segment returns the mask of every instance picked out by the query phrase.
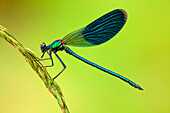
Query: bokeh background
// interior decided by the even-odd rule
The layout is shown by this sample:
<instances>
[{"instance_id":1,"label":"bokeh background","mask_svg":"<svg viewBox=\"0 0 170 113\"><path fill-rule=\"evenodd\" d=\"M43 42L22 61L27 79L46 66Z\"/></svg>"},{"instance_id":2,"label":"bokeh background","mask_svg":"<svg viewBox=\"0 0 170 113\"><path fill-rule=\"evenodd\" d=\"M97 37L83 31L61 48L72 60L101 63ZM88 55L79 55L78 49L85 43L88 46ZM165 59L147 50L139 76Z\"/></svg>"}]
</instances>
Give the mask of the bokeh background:
<instances>
[{"instance_id":1,"label":"bokeh background","mask_svg":"<svg viewBox=\"0 0 170 113\"><path fill-rule=\"evenodd\" d=\"M41 54L39 46L43 42L50 44L55 40L63 37L67 34L77 29L85 26L99 17L115 9L120 8L126 10L128 14L128 18L127 22L123 28L113 39L106 43L96 47L83 48L71 47L71 49L80 55L94 62L121 74L140 84L144 91L140 91L130 86L126 83L118 79L96 69L86 64L63 52L58 52L59 55L63 60L67 66L66 71L55 80L60 86L64 94L65 100L71 113L170 113L170 44L170 7L170 1L168 0L112 0L0 0L0 24L9 29L22 44L35 52L40 56ZM48 91L39 77L31 68L27 63L22 55L13 47L4 40L5 39L0 38L0 113L62 113L58 104L54 97ZM53 77L62 69L62 66L55 57L55 66L52 68L48 68L48 70Z\"/></svg>"}]
</instances>

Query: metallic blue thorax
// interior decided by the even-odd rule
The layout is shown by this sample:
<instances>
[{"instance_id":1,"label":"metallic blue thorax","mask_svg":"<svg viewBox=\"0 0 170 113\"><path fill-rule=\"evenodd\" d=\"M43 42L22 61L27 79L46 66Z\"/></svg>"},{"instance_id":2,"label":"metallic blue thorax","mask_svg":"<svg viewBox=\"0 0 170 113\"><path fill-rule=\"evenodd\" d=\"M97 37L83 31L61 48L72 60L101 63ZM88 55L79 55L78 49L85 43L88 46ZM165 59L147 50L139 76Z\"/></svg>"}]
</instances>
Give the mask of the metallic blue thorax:
<instances>
[{"instance_id":1,"label":"metallic blue thorax","mask_svg":"<svg viewBox=\"0 0 170 113\"><path fill-rule=\"evenodd\" d=\"M55 40L50 46L49 44L49 49L54 50L58 51L56 50L62 50L64 46L63 45L61 41L57 40Z\"/></svg>"}]
</instances>

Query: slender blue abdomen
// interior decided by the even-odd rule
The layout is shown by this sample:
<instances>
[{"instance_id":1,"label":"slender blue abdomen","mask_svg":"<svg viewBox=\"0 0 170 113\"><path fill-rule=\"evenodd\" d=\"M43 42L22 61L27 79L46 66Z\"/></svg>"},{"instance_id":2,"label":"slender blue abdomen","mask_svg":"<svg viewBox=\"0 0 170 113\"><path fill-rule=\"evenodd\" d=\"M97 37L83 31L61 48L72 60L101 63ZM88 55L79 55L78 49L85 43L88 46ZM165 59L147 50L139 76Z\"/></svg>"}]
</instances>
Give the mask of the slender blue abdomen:
<instances>
[{"instance_id":1,"label":"slender blue abdomen","mask_svg":"<svg viewBox=\"0 0 170 113\"><path fill-rule=\"evenodd\" d=\"M140 86L128 79L114 72L109 70L94 63L78 55L72 51L72 50L65 46L65 51L71 55L86 63L101 70L114 76L119 78L124 81L128 83L132 86L140 90L143 90Z\"/></svg>"}]
</instances>

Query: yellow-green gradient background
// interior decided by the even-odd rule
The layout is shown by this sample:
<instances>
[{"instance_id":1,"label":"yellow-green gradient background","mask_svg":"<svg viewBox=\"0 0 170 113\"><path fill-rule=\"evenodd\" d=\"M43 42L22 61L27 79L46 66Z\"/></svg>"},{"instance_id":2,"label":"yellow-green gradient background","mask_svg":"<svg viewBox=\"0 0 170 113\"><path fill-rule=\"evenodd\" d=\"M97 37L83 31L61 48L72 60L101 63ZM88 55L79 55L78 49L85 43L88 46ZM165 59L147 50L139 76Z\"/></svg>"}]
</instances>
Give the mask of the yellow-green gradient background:
<instances>
[{"instance_id":1,"label":"yellow-green gradient background","mask_svg":"<svg viewBox=\"0 0 170 113\"><path fill-rule=\"evenodd\" d=\"M0 0L0 24L9 29L22 44L36 52L40 57L41 53L39 47L42 42L49 44L55 40L63 37L67 34L79 28L83 27L101 16L115 9L120 8L126 10L128 14L128 18L127 22L121 31L110 41L97 47L81 48L69 47L78 54L96 63L121 74L139 84L145 91L140 91L135 89L126 83L86 64L63 52L58 52L59 55L63 60L67 66L66 71L55 80L59 84L63 91L66 102L71 113L170 113L170 29L170 1L168 0L95 0ZM49 92L45 87L43 83L38 76L27 63L22 55L13 47L1 38L0 39L0 113L62 113L58 104L54 97ZM54 56L55 66L52 68L48 68L48 70L53 77L62 69L62 66Z\"/></svg>"}]
</instances>

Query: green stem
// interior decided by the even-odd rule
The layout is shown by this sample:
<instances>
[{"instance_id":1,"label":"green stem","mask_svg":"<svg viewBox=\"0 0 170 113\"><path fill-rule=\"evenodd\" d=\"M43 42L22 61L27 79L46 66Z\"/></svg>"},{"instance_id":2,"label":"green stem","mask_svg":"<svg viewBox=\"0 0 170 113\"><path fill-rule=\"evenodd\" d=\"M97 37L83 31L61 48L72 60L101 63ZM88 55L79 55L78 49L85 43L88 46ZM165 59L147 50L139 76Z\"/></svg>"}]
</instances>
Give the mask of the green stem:
<instances>
[{"instance_id":1,"label":"green stem","mask_svg":"<svg viewBox=\"0 0 170 113\"><path fill-rule=\"evenodd\" d=\"M59 106L60 106L63 113L69 113L69 111L64 100L64 98L61 90L59 86L56 82L53 82L53 84L51 84L52 82L52 78L48 73L46 69L41 63L40 61L39 63L40 58L32 51L29 49L24 47L20 42L16 40L8 30L4 27L0 25L0 37L4 38L7 41L11 44L17 49L18 49L20 53L24 56L26 60L30 65L35 72L37 73L44 83L45 85L53 96L57 99Z\"/></svg>"}]
</instances>

